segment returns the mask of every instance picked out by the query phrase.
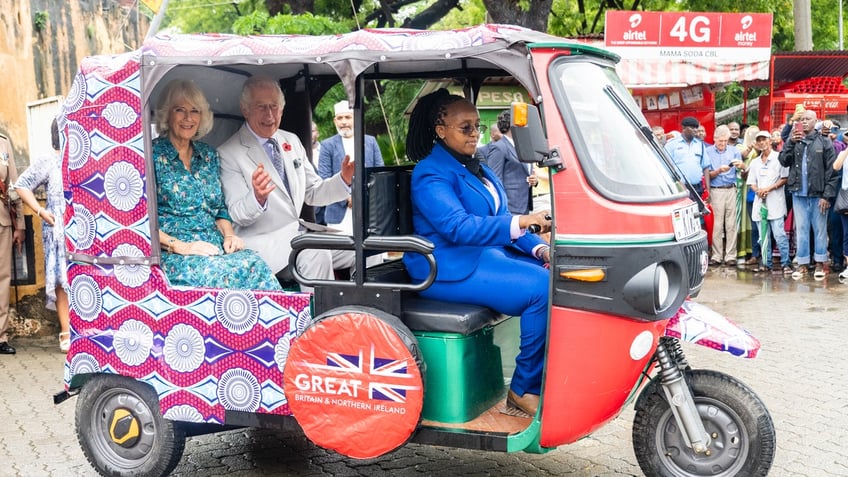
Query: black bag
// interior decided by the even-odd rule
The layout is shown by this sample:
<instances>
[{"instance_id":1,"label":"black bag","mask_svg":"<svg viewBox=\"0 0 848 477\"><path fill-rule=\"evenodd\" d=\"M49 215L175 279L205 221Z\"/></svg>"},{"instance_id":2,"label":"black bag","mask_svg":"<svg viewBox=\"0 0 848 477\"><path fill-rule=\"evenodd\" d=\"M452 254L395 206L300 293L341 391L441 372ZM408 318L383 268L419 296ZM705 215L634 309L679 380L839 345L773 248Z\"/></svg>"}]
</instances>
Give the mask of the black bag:
<instances>
[{"instance_id":1,"label":"black bag","mask_svg":"<svg viewBox=\"0 0 848 477\"><path fill-rule=\"evenodd\" d=\"M848 189L844 189L840 188L835 202L834 208L834 212L838 214L844 215L848 215Z\"/></svg>"}]
</instances>

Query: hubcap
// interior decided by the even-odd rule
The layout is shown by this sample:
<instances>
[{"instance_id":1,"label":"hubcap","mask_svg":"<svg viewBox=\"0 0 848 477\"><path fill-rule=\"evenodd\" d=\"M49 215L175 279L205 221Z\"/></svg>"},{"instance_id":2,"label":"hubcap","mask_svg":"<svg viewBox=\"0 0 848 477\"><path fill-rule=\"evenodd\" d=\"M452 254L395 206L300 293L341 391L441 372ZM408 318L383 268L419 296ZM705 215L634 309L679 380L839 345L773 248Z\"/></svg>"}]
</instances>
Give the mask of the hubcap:
<instances>
[{"instance_id":1,"label":"hubcap","mask_svg":"<svg viewBox=\"0 0 848 477\"><path fill-rule=\"evenodd\" d=\"M95 402L91 425L93 445L98 448L100 455L117 467L130 468L136 467L149 456L155 441L155 422L149 408L140 397L124 389L117 389L103 394Z\"/></svg>"},{"instance_id":2,"label":"hubcap","mask_svg":"<svg viewBox=\"0 0 848 477\"><path fill-rule=\"evenodd\" d=\"M711 399L696 398L696 407L711 441L707 453L696 454L685 442L682 432L670 409L664 414L657 429L656 442L661 461L677 476L683 477L698 476L722 476L727 477L736 475L744 463L749 451L749 440L741 419L734 411L722 403Z\"/></svg>"}]
</instances>

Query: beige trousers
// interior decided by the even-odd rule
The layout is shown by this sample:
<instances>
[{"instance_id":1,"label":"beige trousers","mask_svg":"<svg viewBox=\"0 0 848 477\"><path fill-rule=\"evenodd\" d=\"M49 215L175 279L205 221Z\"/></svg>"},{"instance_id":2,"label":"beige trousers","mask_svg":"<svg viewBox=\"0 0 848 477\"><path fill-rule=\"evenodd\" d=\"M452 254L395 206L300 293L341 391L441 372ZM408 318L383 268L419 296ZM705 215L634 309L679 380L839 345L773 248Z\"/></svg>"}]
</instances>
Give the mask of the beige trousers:
<instances>
[{"instance_id":1,"label":"beige trousers","mask_svg":"<svg viewBox=\"0 0 848 477\"><path fill-rule=\"evenodd\" d=\"M0 342L8 342L7 329L9 322L10 288L11 282L11 268L13 257L12 251L13 239L13 227L9 226L0 226ZM0 204L0 207L4 205Z\"/></svg>"},{"instance_id":2,"label":"beige trousers","mask_svg":"<svg viewBox=\"0 0 848 477\"><path fill-rule=\"evenodd\" d=\"M738 227L736 221L737 195L736 187L729 188L710 188L710 200L713 210L714 220L713 224L711 261L724 262L737 259L737 231Z\"/></svg>"}]
</instances>

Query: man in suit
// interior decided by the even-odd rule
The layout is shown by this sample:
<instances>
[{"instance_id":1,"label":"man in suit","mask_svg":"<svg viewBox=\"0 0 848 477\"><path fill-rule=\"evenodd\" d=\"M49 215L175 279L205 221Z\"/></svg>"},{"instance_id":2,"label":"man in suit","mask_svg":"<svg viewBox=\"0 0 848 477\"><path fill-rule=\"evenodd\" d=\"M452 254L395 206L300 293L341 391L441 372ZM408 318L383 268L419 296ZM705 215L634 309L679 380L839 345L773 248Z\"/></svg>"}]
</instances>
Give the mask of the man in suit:
<instances>
[{"instance_id":1,"label":"man in suit","mask_svg":"<svg viewBox=\"0 0 848 477\"><path fill-rule=\"evenodd\" d=\"M323 178L328 178L338 173L346 156L354 157L354 124L353 113L346 99L334 104L334 121L338 134L331 137L321 142L318 163L318 173ZM329 205L324 208L323 219L325 224L340 224L344 221L346 214L350 214L350 196L343 200ZM373 136L365 135L365 167L380 167L384 165L380 150L376 140Z\"/></svg>"},{"instance_id":2,"label":"man in suit","mask_svg":"<svg viewBox=\"0 0 848 477\"><path fill-rule=\"evenodd\" d=\"M326 205L349 197L354 169L353 162L347 158L342 162L339 173L326 179L319 177L307 158L307 153L296 134L278 129L285 104L284 96L277 82L268 77L252 77L244 83L240 100L240 107L246 123L219 148L222 186L226 201L238 235L243 238L246 247L255 250L277 275L281 282L285 281L292 239L302 233L298 220L304 203L312 205ZM299 273L308 278L333 280L333 269L351 268L354 261L353 251L305 250L298 257L297 265Z\"/></svg>"},{"instance_id":3,"label":"man in suit","mask_svg":"<svg viewBox=\"0 0 848 477\"><path fill-rule=\"evenodd\" d=\"M509 212L514 215L523 215L528 214L532 207L531 187L535 186L538 182L537 178L532 171L531 164L522 163L518 159L511 134L510 127L510 113L508 110L500 113L498 117L497 126L502 135L502 139L491 143L481 150L489 167L493 170L503 184L507 194L507 203Z\"/></svg>"},{"instance_id":4,"label":"man in suit","mask_svg":"<svg viewBox=\"0 0 848 477\"><path fill-rule=\"evenodd\" d=\"M14 257L12 251L13 243L19 247L23 243L25 236L25 227L23 211L20 201L10 186L16 182L18 177L12 148L6 136L0 135L0 203L0 246L0 354L15 354L17 350L8 343L7 329L9 322L9 310L12 261ZM13 221L12 210L16 215Z\"/></svg>"}]
</instances>

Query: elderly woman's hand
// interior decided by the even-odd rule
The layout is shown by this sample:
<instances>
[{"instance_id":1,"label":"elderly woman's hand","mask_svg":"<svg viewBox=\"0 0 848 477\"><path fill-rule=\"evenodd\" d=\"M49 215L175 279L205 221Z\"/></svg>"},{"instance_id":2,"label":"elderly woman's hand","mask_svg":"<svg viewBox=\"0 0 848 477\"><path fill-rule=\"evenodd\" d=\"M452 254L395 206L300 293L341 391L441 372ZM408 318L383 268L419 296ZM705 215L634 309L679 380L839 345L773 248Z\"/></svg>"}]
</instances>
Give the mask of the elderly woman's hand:
<instances>
[{"instance_id":1,"label":"elderly woman's hand","mask_svg":"<svg viewBox=\"0 0 848 477\"><path fill-rule=\"evenodd\" d=\"M210 243L203 241L195 241L191 242L178 242L173 245L173 252L182 255L187 255L210 256L219 255L220 251L218 247Z\"/></svg>"},{"instance_id":2,"label":"elderly woman's hand","mask_svg":"<svg viewBox=\"0 0 848 477\"><path fill-rule=\"evenodd\" d=\"M224 252L227 253L232 253L244 249L244 244L243 240L239 237L235 235L226 235L223 242Z\"/></svg>"}]
</instances>

